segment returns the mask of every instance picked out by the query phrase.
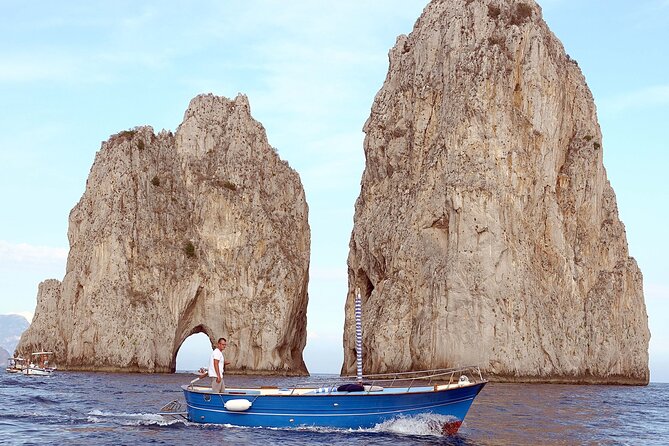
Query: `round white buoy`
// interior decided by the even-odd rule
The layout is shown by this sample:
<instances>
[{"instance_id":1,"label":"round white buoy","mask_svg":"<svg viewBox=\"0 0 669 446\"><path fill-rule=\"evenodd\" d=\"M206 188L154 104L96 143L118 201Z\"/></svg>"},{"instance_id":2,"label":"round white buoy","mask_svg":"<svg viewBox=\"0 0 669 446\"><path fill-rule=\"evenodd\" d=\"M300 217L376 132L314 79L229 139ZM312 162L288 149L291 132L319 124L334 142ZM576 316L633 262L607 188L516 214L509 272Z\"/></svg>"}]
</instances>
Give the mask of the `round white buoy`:
<instances>
[{"instance_id":1,"label":"round white buoy","mask_svg":"<svg viewBox=\"0 0 669 446\"><path fill-rule=\"evenodd\" d=\"M252 405L251 401L244 399L232 399L225 402L224 406L226 410L237 412L245 411L249 409Z\"/></svg>"}]
</instances>

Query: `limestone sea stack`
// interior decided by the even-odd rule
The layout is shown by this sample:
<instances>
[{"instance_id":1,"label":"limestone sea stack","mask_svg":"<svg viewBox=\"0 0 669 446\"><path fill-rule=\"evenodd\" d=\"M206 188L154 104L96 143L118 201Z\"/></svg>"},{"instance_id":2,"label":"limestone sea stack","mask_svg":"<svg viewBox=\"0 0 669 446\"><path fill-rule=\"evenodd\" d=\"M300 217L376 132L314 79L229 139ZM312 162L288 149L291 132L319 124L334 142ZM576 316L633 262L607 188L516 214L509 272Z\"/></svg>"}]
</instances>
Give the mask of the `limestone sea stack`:
<instances>
[{"instance_id":1,"label":"limestone sea stack","mask_svg":"<svg viewBox=\"0 0 669 446\"><path fill-rule=\"evenodd\" d=\"M369 373L480 364L492 379L515 381L575 382L645 384L649 381L648 354L649 333L640 270L628 251L625 229L619 218L615 195L602 164L603 145L593 97L579 68L543 21L540 7L532 1L470 0L434 0L427 6L409 36L400 36L389 54L390 66L384 85L375 98L369 118L364 127L366 164L356 205L349 257L349 291L346 306L343 373L355 371L353 296L356 286L362 289L364 370Z\"/></svg>"},{"instance_id":2,"label":"limestone sea stack","mask_svg":"<svg viewBox=\"0 0 669 446\"><path fill-rule=\"evenodd\" d=\"M53 350L60 368L83 370L166 372L175 371L177 349L191 333L205 332L213 343L221 335L229 340L226 355L232 372L301 375L308 373L301 354L306 343L306 316L310 239L307 204L299 177L268 143L263 126L252 118L247 98L241 94L233 100L206 94L193 98L175 135L164 130L156 135L150 127L141 127L112 136L97 153L83 196L70 214L68 236L71 244L64 281L48 280L40 284L35 318L29 330L22 337L18 351ZM201 358L205 366L209 356Z\"/></svg>"}]
</instances>

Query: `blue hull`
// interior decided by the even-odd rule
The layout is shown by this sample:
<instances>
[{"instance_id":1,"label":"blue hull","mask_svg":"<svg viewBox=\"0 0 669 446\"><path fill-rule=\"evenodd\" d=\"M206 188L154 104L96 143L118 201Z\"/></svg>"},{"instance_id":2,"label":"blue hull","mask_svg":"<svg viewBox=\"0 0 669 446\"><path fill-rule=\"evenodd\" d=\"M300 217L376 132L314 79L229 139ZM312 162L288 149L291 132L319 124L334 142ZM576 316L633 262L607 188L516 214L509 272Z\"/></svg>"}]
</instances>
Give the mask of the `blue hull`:
<instances>
[{"instance_id":1,"label":"blue hull","mask_svg":"<svg viewBox=\"0 0 669 446\"><path fill-rule=\"evenodd\" d=\"M345 392L319 393L299 395L262 395L251 391L220 394L213 394L209 391L191 390L185 386L183 388L187 405L188 419L193 422L243 426L284 428L289 427L325 427L351 429L370 428L380 423L399 417L414 416L422 414L433 414L447 416L451 419L456 430L465 417L474 399L484 386L485 381L467 386L435 391L433 387L405 388L395 388L385 389L381 392ZM243 411L230 411L223 406L227 401L243 399L251 401L251 407Z\"/></svg>"}]
</instances>

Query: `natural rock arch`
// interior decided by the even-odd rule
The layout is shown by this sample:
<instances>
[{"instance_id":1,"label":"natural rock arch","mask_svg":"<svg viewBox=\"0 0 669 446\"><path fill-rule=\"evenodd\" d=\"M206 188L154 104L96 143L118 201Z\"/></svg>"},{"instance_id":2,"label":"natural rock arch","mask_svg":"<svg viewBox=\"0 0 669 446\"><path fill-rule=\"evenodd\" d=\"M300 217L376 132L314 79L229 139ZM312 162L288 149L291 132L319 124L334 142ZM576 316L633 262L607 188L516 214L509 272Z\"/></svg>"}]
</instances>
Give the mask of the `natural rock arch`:
<instances>
[{"instance_id":1,"label":"natural rock arch","mask_svg":"<svg viewBox=\"0 0 669 446\"><path fill-rule=\"evenodd\" d=\"M188 333L201 328L212 339L220 336L229 337L230 370L249 373L307 374L302 354L306 339L306 316L310 237L305 196L298 174L269 146L263 126L251 117L248 99L242 95L233 100L204 94L192 100L176 133L163 131L155 135L151 127L140 127L113 135L98 152L82 198L70 213L68 234L70 249L64 281L49 280L40 285L35 319L19 343L19 351L46 349L55 351L59 365L66 369L159 372L173 372L176 352ZM238 345L244 346L244 355L237 354Z\"/></svg>"},{"instance_id":2,"label":"natural rock arch","mask_svg":"<svg viewBox=\"0 0 669 446\"><path fill-rule=\"evenodd\" d=\"M173 349L172 360L170 370L173 374L176 370L177 356L184 342L190 337L195 334L202 333L206 335L212 348L215 346L218 338L225 336L216 336L210 328L203 324L198 325L193 327L190 330L182 331L181 335L178 331L175 337L175 341ZM203 358L204 360L208 358Z\"/></svg>"}]
</instances>

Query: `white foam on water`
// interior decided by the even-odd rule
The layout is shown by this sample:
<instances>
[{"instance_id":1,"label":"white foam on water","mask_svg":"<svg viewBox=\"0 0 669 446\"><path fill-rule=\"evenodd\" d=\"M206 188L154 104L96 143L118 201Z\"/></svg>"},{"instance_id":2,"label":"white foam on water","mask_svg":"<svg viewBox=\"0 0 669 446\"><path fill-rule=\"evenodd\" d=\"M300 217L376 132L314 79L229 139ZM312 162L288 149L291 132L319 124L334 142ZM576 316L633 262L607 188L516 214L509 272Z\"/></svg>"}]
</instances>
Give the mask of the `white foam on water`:
<instances>
[{"instance_id":1,"label":"white foam on water","mask_svg":"<svg viewBox=\"0 0 669 446\"><path fill-rule=\"evenodd\" d=\"M178 423L185 423L185 420L171 419L167 419L160 415L151 413L117 413L98 410L94 410L86 414L90 416L86 419L92 423L100 423L112 421L120 424L129 426L150 425L168 426Z\"/></svg>"},{"instance_id":2,"label":"white foam on water","mask_svg":"<svg viewBox=\"0 0 669 446\"><path fill-rule=\"evenodd\" d=\"M250 429L265 429L281 431L289 431L296 430L321 433L388 433L397 435L418 436L427 436L444 437L443 428L445 423L457 421L455 417L433 414L422 414L415 416L401 416L376 425L372 428L349 429L329 427L304 426L272 428L258 427L253 427ZM240 428L240 426L232 426L230 427Z\"/></svg>"},{"instance_id":3,"label":"white foam on water","mask_svg":"<svg viewBox=\"0 0 669 446\"><path fill-rule=\"evenodd\" d=\"M355 433L366 432L389 433L399 435L435 436L440 437L444 435L442 431L443 425L448 422L455 421L455 418L441 415L429 414L423 414L411 417L401 416L381 423L372 428L362 429L345 429L322 427L311 427L301 426L293 428L268 428L272 430L300 430L324 433ZM93 410L87 414L87 421L95 424L112 422L118 424L128 426L147 426L151 425L164 426L169 426L179 423L188 426L197 426L203 428L222 428L255 429L254 427L235 426L228 424L206 424L189 422L185 420L175 419L168 419L154 413L137 413L111 412L99 410Z\"/></svg>"},{"instance_id":4,"label":"white foam on water","mask_svg":"<svg viewBox=\"0 0 669 446\"><path fill-rule=\"evenodd\" d=\"M372 432L381 432L405 435L438 436L441 437L444 435L442 430L445 423L457 421L454 417L432 414L420 414L420 415L408 417L402 416L386 421L377 425L374 428L366 430Z\"/></svg>"}]
</instances>

